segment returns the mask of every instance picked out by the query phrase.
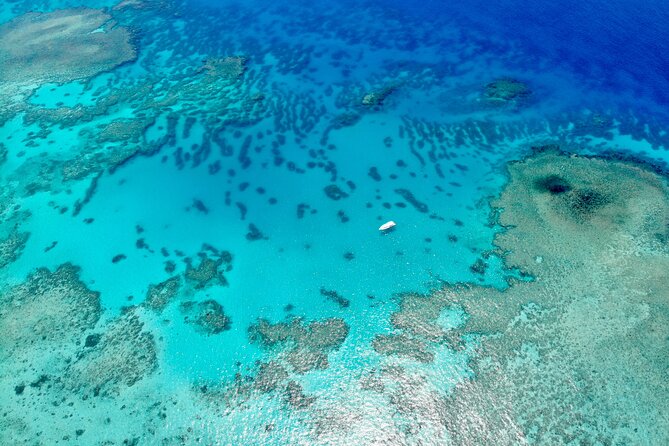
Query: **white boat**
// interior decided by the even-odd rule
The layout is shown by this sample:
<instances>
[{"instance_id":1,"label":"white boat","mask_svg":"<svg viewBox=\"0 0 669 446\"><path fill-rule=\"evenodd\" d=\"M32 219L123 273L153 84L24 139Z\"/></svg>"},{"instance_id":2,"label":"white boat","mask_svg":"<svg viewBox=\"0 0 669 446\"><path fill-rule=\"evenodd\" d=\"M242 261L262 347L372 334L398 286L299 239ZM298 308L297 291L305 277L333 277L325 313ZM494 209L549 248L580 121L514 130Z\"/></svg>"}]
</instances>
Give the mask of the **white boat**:
<instances>
[{"instance_id":1,"label":"white boat","mask_svg":"<svg viewBox=\"0 0 669 446\"><path fill-rule=\"evenodd\" d=\"M381 231L386 231L396 226L396 224L393 220L389 221L380 226L379 229Z\"/></svg>"}]
</instances>

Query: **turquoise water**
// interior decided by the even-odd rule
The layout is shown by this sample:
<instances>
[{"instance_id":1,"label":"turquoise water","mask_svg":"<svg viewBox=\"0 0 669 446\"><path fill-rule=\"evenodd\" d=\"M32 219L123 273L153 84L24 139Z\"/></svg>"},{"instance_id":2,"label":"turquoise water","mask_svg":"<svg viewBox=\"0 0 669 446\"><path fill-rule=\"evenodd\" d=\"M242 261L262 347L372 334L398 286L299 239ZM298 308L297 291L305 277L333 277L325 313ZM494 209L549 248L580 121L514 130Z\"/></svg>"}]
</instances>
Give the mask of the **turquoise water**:
<instances>
[{"instance_id":1,"label":"turquoise water","mask_svg":"<svg viewBox=\"0 0 669 446\"><path fill-rule=\"evenodd\" d=\"M614 5L594 18L587 7L570 20L558 15L545 26L543 42L518 18L521 7L510 1L506 12L481 6L397 5L392 2L226 2L141 0L81 2L73 1L9 2L0 5L0 174L2 178L0 236L0 437L2 444L152 445L191 444L666 444L666 341L669 217L665 167L669 145L661 81L662 59L641 57L637 68L626 51L606 56L612 41L583 37L581 13L603 30ZM514 161L537 157L570 182L562 187L588 219L556 223L545 205L531 166L517 174ZM647 22L650 35L664 12L660 6L623 21L622 28ZM602 161L587 168L540 154L555 149ZM639 297L634 303L606 297L608 288ZM587 320L590 316L626 327L614 333ZM610 339L617 351L583 339ZM578 393L549 392L552 385L579 389ZM554 226L565 230L558 238L544 239ZM390 219L398 224L391 232L377 229ZM644 47L651 36L642 34L632 45ZM567 46L561 37L573 27L573 41ZM605 359L620 356L619 371ZM633 255L643 260L615 263ZM565 422L563 411L579 414Z\"/></svg>"}]
</instances>

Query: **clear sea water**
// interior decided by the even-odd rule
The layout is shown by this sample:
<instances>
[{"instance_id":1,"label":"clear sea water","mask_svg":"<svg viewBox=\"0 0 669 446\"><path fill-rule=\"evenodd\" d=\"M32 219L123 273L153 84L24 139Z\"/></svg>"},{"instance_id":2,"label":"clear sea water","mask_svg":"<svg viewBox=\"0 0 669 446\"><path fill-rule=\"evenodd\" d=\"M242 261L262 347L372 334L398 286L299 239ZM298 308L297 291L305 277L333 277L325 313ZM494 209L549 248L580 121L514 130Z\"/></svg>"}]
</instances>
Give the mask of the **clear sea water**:
<instances>
[{"instance_id":1,"label":"clear sea water","mask_svg":"<svg viewBox=\"0 0 669 446\"><path fill-rule=\"evenodd\" d=\"M476 416L458 406L458 386L478 380L478 361L489 353L479 346L480 336L505 336L464 330L470 315L458 304L439 310L438 326L450 333L462 331L460 341L430 343L431 360L420 359L418 344L385 354L377 340L403 331L394 321L409 292L427 296L459 283L504 292L510 285L538 279L508 264L494 237L504 230L494 219L490 203L510 181L506 166L531 154L533 146L556 144L569 153L630 159L666 179L669 144L669 30L669 5L655 1L523 2L514 0L449 2L333 1L95 0L13 0L0 3L0 145L6 152L0 168L2 186L2 268L0 272L0 359L0 443L8 445L319 444L620 444L661 445L669 442L669 433L641 426L622 435L599 407L564 402L564 411L578 411L584 427L591 418L604 419L597 429L548 435L556 421L520 406L509 410L521 433L510 439L482 421L486 435L458 434L451 420ZM306 347L317 333L271 342L256 333L260 321L308 326L315 321L344 321L346 335L330 347ZM96 33L111 35L114 29L124 29L136 54L123 60L115 41L101 39L113 49L96 68L84 42ZM38 267L53 272L67 262L79 268L75 281L38 287L30 279ZM83 21L80 7L103 11L103 26L79 30L70 21L39 29L56 12ZM180 287L159 310L147 303L152 286L178 276ZM669 274L649 275L648 299L662 303ZM188 275L205 258L222 259L229 254L202 284ZM300 372L288 356L315 353L327 360ZM667 426L666 414L633 400L650 425ZM92 323L77 322L92 298L102 307ZM279 363L284 368L262 388L263 366ZM202 313L198 303L214 300L222 307L218 313ZM360 384L379 374L386 391ZM52 76L63 59L75 61L61 77ZM659 356L658 376L667 376L669 357ZM100 295L80 298L75 282ZM140 328L110 329L127 320L137 320ZM669 396L668 388L643 381L655 393ZM391 232L378 231L390 219L398 224ZM494 97L494 87L511 90L508 96ZM16 246L10 241L18 232L28 238ZM288 389L298 385L304 404ZM48 67L39 76L33 68L43 62ZM623 368L635 374L632 361Z\"/></svg>"}]
</instances>

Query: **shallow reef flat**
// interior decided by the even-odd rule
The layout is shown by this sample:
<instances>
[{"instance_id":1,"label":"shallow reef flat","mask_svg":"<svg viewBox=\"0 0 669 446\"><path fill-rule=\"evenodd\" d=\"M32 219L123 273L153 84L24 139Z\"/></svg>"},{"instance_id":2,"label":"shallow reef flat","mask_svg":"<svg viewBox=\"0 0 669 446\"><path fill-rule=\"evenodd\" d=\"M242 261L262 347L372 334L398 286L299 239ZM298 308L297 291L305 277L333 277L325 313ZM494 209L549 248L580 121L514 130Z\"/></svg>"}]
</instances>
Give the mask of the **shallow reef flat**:
<instances>
[{"instance_id":1,"label":"shallow reef flat","mask_svg":"<svg viewBox=\"0 0 669 446\"><path fill-rule=\"evenodd\" d=\"M32 349L39 347L48 350L77 342L85 331L95 326L101 315L101 309L98 293L89 290L79 279L79 269L71 264L64 264L52 272L45 268L39 269L30 275L25 282L2 293L2 306L0 312L0 323L5 334L2 338L2 360L7 364L13 361L18 364L24 361L42 360Z\"/></svg>"},{"instance_id":2,"label":"shallow reef flat","mask_svg":"<svg viewBox=\"0 0 669 446\"><path fill-rule=\"evenodd\" d=\"M443 405L443 421L452 444L567 444L593 441L605 444L649 444L667 441L667 370L668 360L666 340L669 333L669 295L665 287L669 262L668 232L669 214L669 190L667 180L642 165L601 158L562 153L557 146L539 147L532 156L508 165L509 182L492 205L498 212L498 222L504 229L494 240L508 268L517 268L533 276L531 281L512 280L506 290L464 284L448 286L428 296L409 295L403 299L393 321L403 334L426 346L447 338L435 325L441 310L453 306L462 308L468 315L466 324L457 331L460 336L477 335L481 340L473 363L474 377L458 384Z\"/></svg>"},{"instance_id":3,"label":"shallow reef flat","mask_svg":"<svg viewBox=\"0 0 669 446\"><path fill-rule=\"evenodd\" d=\"M28 85L44 82L56 82L60 83L87 78L134 59L136 55L129 29L115 25L111 16L101 10L85 8L75 8L54 11L47 13L28 13L0 26L0 82Z\"/></svg>"}]
</instances>

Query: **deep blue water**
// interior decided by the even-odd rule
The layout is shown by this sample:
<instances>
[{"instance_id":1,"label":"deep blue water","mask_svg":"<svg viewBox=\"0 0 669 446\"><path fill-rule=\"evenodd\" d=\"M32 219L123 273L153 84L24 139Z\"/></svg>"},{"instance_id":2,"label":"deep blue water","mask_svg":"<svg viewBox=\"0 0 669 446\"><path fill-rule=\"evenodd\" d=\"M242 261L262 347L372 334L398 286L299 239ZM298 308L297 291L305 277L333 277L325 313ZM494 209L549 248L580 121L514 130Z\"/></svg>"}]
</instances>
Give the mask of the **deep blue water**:
<instances>
[{"instance_id":1,"label":"deep blue water","mask_svg":"<svg viewBox=\"0 0 669 446\"><path fill-rule=\"evenodd\" d=\"M597 79L603 87L612 92L630 90L637 94L647 95L660 105L667 103L666 86L669 63L667 48L667 31L663 23L669 15L669 8L664 2L600 1L583 2L571 1L557 3L549 2L533 2L505 1L501 2L468 2L455 6L453 13L486 29L500 33L509 39L521 41L528 50L557 64L567 64L574 71L586 78Z\"/></svg>"}]
</instances>

